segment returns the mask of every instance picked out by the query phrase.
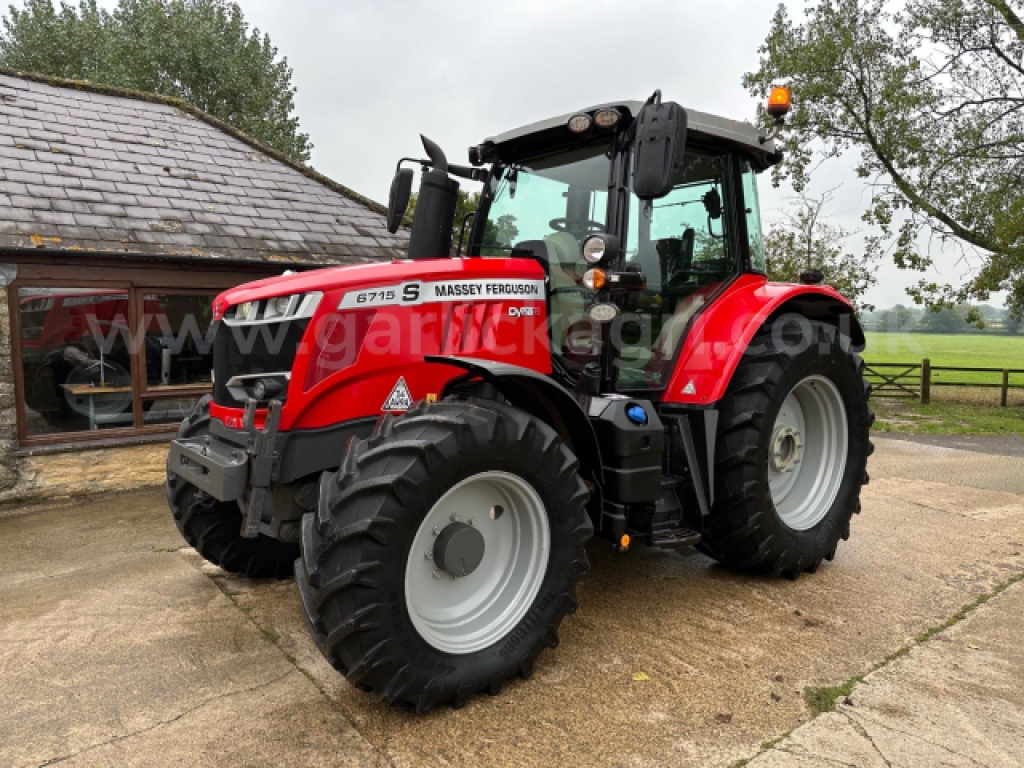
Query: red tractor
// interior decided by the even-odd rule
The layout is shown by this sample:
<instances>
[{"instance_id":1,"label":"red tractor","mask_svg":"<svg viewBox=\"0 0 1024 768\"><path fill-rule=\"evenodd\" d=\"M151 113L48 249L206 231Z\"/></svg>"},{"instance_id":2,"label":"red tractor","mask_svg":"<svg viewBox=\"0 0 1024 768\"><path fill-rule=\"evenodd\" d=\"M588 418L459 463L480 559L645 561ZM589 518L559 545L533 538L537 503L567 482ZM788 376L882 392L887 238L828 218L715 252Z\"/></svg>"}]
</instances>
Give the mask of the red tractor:
<instances>
[{"instance_id":1,"label":"red tractor","mask_svg":"<svg viewBox=\"0 0 1024 768\"><path fill-rule=\"evenodd\" d=\"M528 677L540 649L557 646L560 620L577 607L575 584L589 569L585 545L595 535L623 552L640 543L669 549L694 546L728 567L794 578L833 558L860 505L872 420L861 358L865 338L850 303L810 272L797 285L767 282L755 176L782 160L772 141L753 126L685 109L654 94L648 101L600 105L501 134L469 149L469 166L449 164L440 148L425 138L422 175L407 259L307 272L254 282L225 292L214 302L214 391L182 425L168 455L167 498L181 534L203 557L225 569L254 576L295 576L308 629L327 660L356 686L425 711L440 702L461 706L475 692L495 693L514 675ZM413 173L400 162L392 188L387 224L397 232L408 204ZM478 209L455 222L458 177L483 184Z\"/></svg>"}]
</instances>

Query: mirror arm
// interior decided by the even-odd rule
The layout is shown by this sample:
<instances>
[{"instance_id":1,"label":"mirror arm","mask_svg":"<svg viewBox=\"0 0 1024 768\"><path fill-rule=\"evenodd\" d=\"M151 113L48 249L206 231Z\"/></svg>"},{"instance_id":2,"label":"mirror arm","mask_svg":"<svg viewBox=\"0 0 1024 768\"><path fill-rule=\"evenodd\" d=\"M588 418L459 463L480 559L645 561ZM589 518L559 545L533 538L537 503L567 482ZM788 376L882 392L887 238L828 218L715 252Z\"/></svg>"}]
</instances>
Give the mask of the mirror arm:
<instances>
[{"instance_id":1,"label":"mirror arm","mask_svg":"<svg viewBox=\"0 0 1024 768\"><path fill-rule=\"evenodd\" d=\"M485 168L475 168L466 166L462 166L454 164L448 164L448 172L454 176L474 181L481 182L486 180L488 172Z\"/></svg>"}]
</instances>

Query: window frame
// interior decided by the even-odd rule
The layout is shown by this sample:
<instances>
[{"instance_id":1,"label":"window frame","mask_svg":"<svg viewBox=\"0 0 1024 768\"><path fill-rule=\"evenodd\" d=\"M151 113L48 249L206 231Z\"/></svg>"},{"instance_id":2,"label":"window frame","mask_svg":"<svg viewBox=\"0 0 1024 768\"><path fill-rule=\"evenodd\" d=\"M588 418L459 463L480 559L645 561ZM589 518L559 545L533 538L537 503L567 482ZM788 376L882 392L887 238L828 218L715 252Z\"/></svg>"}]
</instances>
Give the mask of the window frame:
<instances>
[{"instance_id":1,"label":"window frame","mask_svg":"<svg viewBox=\"0 0 1024 768\"><path fill-rule=\"evenodd\" d=\"M147 401L199 397L212 392L212 384L202 384L169 391L150 390L146 385L145 355L137 340L143 331L144 295L150 293L173 295L216 294L247 281L269 276L265 270L232 273L196 271L182 272L180 267L149 268L132 266L113 267L55 266L19 263L19 275L6 287L10 328L11 362L14 386L17 442L19 449L51 445L102 443L114 439L165 435L171 438L177 429L177 424L145 424L142 405ZM21 330L22 323L19 290L23 288L63 288L67 287L114 289L127 292L132 391L132 425L40 435L28 435Z\"/></svg>"}]
</instances>

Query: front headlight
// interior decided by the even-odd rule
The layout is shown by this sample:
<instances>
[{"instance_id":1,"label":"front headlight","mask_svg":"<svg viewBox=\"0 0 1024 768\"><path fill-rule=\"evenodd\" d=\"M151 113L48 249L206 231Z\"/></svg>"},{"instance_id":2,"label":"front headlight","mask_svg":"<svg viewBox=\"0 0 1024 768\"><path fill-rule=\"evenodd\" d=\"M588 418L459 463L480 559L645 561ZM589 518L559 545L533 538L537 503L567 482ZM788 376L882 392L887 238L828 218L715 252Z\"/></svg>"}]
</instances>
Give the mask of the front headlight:
<instances>
[{"instance_id":1,"label":"front headlight","mask_svg":"<svg viewBox=\"0 0 1024 768\"><path fill-rule=\"evenodd\" d=\"M224 313L223 320L228 325L251 325L309 318L313 315L322 297L322 292L317 291L309 293L294 294L244 302L229 308Z\"/></svg>"},{"instance_id":2,"label":"front headlight","mask_svg":"<svg viewBox=\"0 0 1024 768\"><path fill-rule=\"evenodd\" d=\"M605 257L606 251L606 246L604 240L599 237L590 237L584 241L582 250L584 258L591 265L599 263Z\"/></svg>"},{"instance_id":3,"label":"front headlight","mask_svg":"<svg viewBox=\"0 0 1024 768\"><path fill-rule=\"evenodd\" d=\"M285 296L275 297L267 300L264 316L265 319L271 319L284 316L288 314L293 301L299 298L296 294L292 296Z\"/></svg>"}]
</instances>

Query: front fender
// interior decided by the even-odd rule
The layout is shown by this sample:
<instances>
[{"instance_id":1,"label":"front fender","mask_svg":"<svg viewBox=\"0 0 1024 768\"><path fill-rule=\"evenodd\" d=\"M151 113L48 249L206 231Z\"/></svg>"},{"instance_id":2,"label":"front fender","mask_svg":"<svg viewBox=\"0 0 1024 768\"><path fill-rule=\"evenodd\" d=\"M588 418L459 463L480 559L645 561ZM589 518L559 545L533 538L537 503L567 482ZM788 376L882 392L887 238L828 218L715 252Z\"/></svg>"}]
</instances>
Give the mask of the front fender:
<instances>
[{"instance_id":1,"label":"front fender","mask_svg":"<svg viewBox=\"0 0 1024 768\"><path fill-rule=\"evenodd\" d=\"M780 283L769 283L765 277L757 275L742 275L734 281L696 318L679 353L672 377L662 397L661 402L695 405L709 405L723 396L743 354L758 331L770 320L790 312L837 326L841 332L849 336L857 350L863 349L865 338L851 304L833 288L826 286Z\"/></svg>"},{"instance_id":2,"label":"front fender","mask_svg":"<svg viewBox=\"0 0 1024 768\"><path fill-rule=\"evenodd\" d=\"M513 405L542 420L553 428L579 459L583 474L599 484L603 484L603 472L598 442L590 420L575 398L569 391L547 376L529 368L482 359L456 356L428 356L423 357L426 362L451 365L477 375L492 385ZM442 392L442 396L448 394L448 387L456 381L452 379Z\"/></svg>"}]
</instances>

